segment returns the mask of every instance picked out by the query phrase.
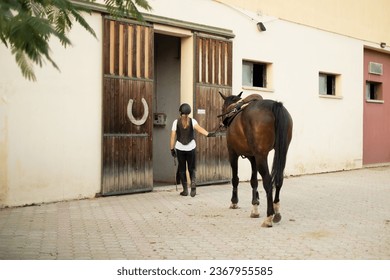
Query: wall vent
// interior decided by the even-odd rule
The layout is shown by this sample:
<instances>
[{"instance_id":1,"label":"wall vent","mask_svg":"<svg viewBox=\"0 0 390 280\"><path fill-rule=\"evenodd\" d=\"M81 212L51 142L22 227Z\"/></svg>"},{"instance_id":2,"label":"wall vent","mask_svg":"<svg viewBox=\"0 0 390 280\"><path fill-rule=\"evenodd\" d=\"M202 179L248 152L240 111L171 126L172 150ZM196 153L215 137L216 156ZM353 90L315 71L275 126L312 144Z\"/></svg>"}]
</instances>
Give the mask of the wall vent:
<instances>
[{"instance_id":1,"label":"wall vent","mask_svg":"<svg viewBox=\"0 0 390 280\"><path fill-rule=\"evenodd\" d=\"M379 63L371 62L369 62L369 73L371 74L382 75L383 73L383 65Z\"/></svg>"}]
</instances>

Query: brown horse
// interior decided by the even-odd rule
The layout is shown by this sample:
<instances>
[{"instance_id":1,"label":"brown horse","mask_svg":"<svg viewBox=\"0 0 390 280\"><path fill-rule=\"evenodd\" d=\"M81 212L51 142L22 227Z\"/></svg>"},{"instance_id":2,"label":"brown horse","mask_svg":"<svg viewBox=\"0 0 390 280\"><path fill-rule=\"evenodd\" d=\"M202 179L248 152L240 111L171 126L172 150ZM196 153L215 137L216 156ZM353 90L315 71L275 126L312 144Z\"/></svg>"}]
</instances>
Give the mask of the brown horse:
<instances>
[{"instance_id":1,"label":"brown horse","mask_svg":"<svg viewBox=\"0 0 390 280\"><path fill-rule=\"evenodd\" d=\"M241 99L242 91L239 95L226 96L221 93L220 94L224 101L221 116L224 124L227 128L226 135L229 159L232 170L232 184L233 188L231 200L232 204L230 208L237 208L238 198L237 190L239 182L238 173L238 156L246 157L251 162L252 173L250 181L252 189L252 201L253 209L250 217L259 217L258 207L259 205L258 183L257 172L261 175L267 198L267 216L262 225L264 227L272 227L272 222L278 223L281 220L279 194L283 183L287 153L292 136L292 130L293 124L291 116L282 103L271 100L264 100L260 98ZM267 159L269 152L273 149L275 150L271 175L269 171ZM273 186L276 186L275 198L273 201Z\"/></svg>"}]
</instances>

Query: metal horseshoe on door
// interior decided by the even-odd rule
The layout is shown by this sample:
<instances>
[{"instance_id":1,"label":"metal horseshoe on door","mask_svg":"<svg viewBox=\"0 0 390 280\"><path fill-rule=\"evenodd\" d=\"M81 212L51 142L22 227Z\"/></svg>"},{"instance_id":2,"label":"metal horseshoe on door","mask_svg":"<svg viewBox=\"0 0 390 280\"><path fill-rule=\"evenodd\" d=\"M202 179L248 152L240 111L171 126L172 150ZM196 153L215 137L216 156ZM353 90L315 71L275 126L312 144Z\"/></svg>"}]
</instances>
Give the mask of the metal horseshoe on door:
<instances>
[{"instance_id":1,"label":"metal horseshoe on door","mask_svg":"<svg viewBox=\"0 0 390 280\"><path fill-rule=\"evenodd\" d=\"M143 125L146 121L149 114L148 105L145 99L143 97L142 100L141 99L144 109L144 113L141 119L137 120L133 115L132 111L132 107L134 102L133 99L130 99L127 106L127 114L130 120L134 125L139 125L137 126Z\"/></svg>"}]
</instances>

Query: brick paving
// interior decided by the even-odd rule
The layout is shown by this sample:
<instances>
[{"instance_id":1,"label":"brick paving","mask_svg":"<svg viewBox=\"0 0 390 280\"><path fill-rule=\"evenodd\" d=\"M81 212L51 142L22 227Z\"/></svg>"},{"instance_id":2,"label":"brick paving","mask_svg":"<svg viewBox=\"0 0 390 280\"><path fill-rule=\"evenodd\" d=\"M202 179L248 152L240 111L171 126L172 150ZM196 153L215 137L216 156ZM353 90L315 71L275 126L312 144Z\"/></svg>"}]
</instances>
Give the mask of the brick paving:
<instances>
[{"instance_id":1,"label":"brick paving","mask_svg":"<svg viewBox=\"0 0 390 280\"><path fill-rule=\"evenodd\" d=\"M265 193L260 189L261 219L253 219L249 217L251 209L251 190L248 182L241 183L239 187L240 208L235 210L230 209L231 184L199 187L196 198L178 196L174 186L158 187L150 193L69 201L32 206L0 209L0 259L7 260L31 259L35 260L68 259L106 260L129 259L181 259L185 260L232 259L307 260L314 259L325 260L390 259L390 166L341 172L287 178L281 191L281 206L282 222L271 228L260 228L266 210Z\"/></svg>"}]
</instances>

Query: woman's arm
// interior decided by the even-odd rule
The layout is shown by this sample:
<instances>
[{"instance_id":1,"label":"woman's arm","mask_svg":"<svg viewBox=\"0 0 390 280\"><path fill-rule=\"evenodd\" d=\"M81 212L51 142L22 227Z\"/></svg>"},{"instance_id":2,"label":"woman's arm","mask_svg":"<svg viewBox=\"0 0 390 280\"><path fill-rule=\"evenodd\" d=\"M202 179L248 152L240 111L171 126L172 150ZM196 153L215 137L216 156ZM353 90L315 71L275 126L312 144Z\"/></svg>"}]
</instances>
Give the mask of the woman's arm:
<instances>
[{"instance_id":1,"label":"woman's arm","mask_svg":"<svg viewBox=\"0 0 390 280\"><path fill-rule=\"evenodd\" d=\"M176 140L176 131L171 131L170 144L170 148L171 150L174 149Z\"/></svg>"},{"instance_id":2,"label":"woman's arm","mask_svg":"<svg viewBox=\"0 0 390 280\"><path fill-rule=\"evenodd\" d=\"M198 124L197 123L194 127L194 129L205 136L208 136L209 132L202 127Z\"/></svg>"}]
</instances>

